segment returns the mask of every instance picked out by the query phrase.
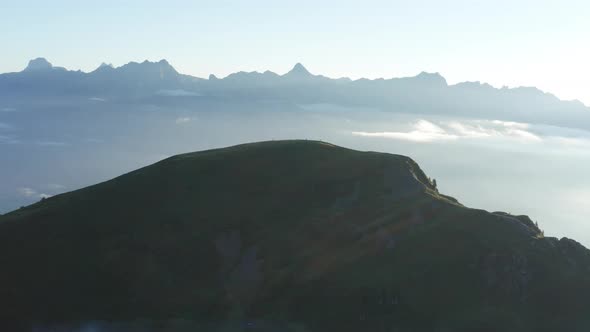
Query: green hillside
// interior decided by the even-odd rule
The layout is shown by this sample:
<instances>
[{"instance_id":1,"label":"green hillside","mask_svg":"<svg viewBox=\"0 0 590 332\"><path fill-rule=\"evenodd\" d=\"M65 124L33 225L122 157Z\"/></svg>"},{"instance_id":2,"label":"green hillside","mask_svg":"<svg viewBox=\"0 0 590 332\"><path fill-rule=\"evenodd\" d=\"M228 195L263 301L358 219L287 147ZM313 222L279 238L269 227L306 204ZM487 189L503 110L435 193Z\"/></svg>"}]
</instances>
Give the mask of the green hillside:
<instances>
[{"instance_id":1,"label":"green hillside","mask_svg":"<svg viewBox=\"0 0 590 332\"><path fill-rule=\"evenodd\" d=\"M590 330L590 252L574 240L547 238L529 217L471 209L442 194L414 161L404 156L350 150L323 142L298 140L265 142L179 155L100 184L50 198L0 217L0 322L17 329L29 326L99 321L114 322L166 322L183 320L203 331L584 331Z\"/></svg>"}]
</instances>

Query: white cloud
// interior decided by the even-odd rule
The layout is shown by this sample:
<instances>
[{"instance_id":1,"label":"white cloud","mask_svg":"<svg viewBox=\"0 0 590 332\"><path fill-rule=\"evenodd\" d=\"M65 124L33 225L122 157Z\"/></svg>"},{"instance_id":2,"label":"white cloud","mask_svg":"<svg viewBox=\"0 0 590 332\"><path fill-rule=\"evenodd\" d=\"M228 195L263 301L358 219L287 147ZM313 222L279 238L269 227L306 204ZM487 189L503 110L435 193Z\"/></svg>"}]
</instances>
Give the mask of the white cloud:
<instances>
[{"instance_id":1,"label":"white cloud","mask_svg":"<svg viewBox=\"0 0 590 332\"><path fill-rule=\"evenodd\" d=\"M3 130L12 129L12 126L8 124L0 122L0 130Z\"/></svg>"},{"instance_id":2,"label":"white cloud","mask_svg":"<svg viewBox=\"0 0 590 332\"><path fill-rule=\"evenodd\" d=\"M108 101L106 99L98 97L92 97L88 99L91 101L104 102Z\"/></svg>"},{"instance_id":3,"label":"white cloud","mask_svg":"<svg viewBox=\"0 0 590 332\"><path fill-rule=\"evenodd\" d=\"M184 124L189 122L193 120L189 117L180 117L175 120L176 124Z\"/></svg>"},{"instance_id":4,"label":"white cloud","mask_svg":"<svg viewBox=\"0 0 590 332\"><path fill-rule=\"evenodd\" d=\"M537 135L525 130L513 129L506 131L506 136L526 141L534 141L539 142L543 140L542 138Z\"/></svg>"},{"instance_id":5,"label":"white cloud","mask_svg":"<svg viewBox=\"0 0 590 332\"><path fill-rule=\"evenodd\" d=\"M15 108L7 107L3 107L5 108L1 108L0 111L5 112L15 112L16 110Z\"/></svg>"},{"instance_id":6,"label":"white cloud","mask_svg":"<svg viewBox=\"0 0 590 332\"><path fill-rule=\"evenodd\" d=\"M577 148L581 151L589 152L588 148L590 148L590 131L546 125L535 125L533 126L535 133L543 137L546 142L560 147L569 148Z\"/></svg>"},{"instance_id":7,"label":"white cloud","mask_svg":"<svg viewBox=\"0 0 590 332\"><path fill-rule=\"evenodd\" d=\"M537 142L542 141L541 137L531 132L529 124L510 122L481 120L459 121L441 122L437 124L426 120L421 119L411 125L410 130L406 131L384 132L367 132L357 131L352 133L353 135L369 137L379 137L396 139L419 142L449 141L471 139L486 139L491 138L516 140L522 142Z\"/></svg>"},{"instance_id":8,"label":"white cloud","mask_svg":"<svg viewBox=\"0 0 590 332\"><path fill-rule=\"evenodd\" d=\"M541 137L531 131L531 125L526 123L510 122L495 120L491 121L487 120L473 120L469 121L458 121L446 122L444 123L448 129L455 132L462 138L498 138L518 140L524 142L535 142L542 141Z\"/></svg>"},{"instance_id":9,"label":"white cloud","mask_svg":"<svg viewBox=\"0 0 590 332\"><path fill-rule=\"evenodd\" d=\"M455 131L462 137L471 137L476 138L493 136L494 132L493 130L487 129L479 125L466 125L460 122L455 121L447 124L448 128Z\"/></svg>"},{"instance_id":10,"label":"white cloud","mask_svg":"<svg viewBox=\"0 0 590 332\"><path fill-rule=\"evenodd\" d=\"M455 140L459 138L457 135L450 134L440 127L432 123L425 120L420 120L413 125L414 130L407 132L353 132L354 135L370 137L380 137L397 139L418 142L428 142L446 140Z\"/></svg>"},{"instance_id":11,"label":"white cloud","mask_svg":"<svg viewBox=\"0 0 590 332\"><path fill-rule=\"evenodd\" d=\"M526 123L522 123L506 121L494 120L492 121L488 121L496 125L502 126L503 127L507 127L521 129L525 130L531 127L531 125Z\"/></svg>"},{"instance_id":12,"label":"white cloud","mask_svg":"<svg viewBox=\"0 0 590 332\"><path fill-rule=\"evenodd\" d=\"M44 193L40 193L36 190L32 188L26 187L20 187L22 188L17 188L17 192L22 196L28 198L48 198L52 196L52 195Z\"/></svg>"}]
</instances>

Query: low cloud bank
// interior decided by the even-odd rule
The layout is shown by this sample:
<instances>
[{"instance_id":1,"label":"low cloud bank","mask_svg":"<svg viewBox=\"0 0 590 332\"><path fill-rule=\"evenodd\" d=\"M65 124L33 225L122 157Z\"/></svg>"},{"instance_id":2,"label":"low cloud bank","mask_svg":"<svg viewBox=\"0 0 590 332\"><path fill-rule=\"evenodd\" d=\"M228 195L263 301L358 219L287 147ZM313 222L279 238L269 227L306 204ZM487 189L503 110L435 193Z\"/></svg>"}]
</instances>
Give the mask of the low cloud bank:
<instances>
[{"instance_id":1,"label":"low cloud bank","mask_svg":"<svg viewBox=\"0 0 590 332\"><path fill-rule=\"evenodd\" d=\"M476 120L470 121L444 121L437 123L421 119L410 125L410 129L406 131L394 131L374 132L356 131L351 134L358 136L390 138L423 143L442 141L453 141L469 139L501 138L518 140L524 142L537 142L542 141L542 138L530 131L530 125L522 123L499 121Z\"/></svg>"},{"instance_id":2,"label":"low cloud bank","mask_svg":"<svg viewBox=\"0 0 590 332\"><path fill-rule=\"evenodd\" d=\"M540 143L548 143L571 147L590 146L590 132L574 129L553 126L501 121L497 120L464 120L442 121L431 121L420 119L409 125L409 129L392 131L355 131L351 133L356 136L387 138L422 143L464 141L481 141L485 140L508 141L531 144Z\"/></svg>"}]
</instances>

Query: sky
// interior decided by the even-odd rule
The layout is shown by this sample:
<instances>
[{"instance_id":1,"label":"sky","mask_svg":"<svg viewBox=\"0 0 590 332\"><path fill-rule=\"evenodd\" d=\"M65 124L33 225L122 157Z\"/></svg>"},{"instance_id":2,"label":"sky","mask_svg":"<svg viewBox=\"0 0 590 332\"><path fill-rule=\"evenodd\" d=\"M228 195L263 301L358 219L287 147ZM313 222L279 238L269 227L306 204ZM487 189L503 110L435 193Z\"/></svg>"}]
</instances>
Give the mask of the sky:
<instances>
[{"instance_id":1,"label":"sky","mask_svg":"<svg viewBox=\"0 0 590 332\"><path fill-rule=\"evenodd\" d=\"M233 1L130 0L74 1L69 0L31 1L0 0L0 39L1 51L0 72L21 71L30 59L43 56L55 65L89 72L104 62L117 66L133 61L166 59L181 73L204 77L212 73L221 77L240 70L286 72L297 62L303 63L311 72L333 77L369 78L413 76L422 71L439 72L452 84L464 81L483 81L498 87L534 86L568 100L577 99L590 105L590 12L590 2L573 0L568 1L518 0L471 1L380 0L354 1L338 0L310 1L281 1L267 0Z\"/></svg>"}]
</instances>

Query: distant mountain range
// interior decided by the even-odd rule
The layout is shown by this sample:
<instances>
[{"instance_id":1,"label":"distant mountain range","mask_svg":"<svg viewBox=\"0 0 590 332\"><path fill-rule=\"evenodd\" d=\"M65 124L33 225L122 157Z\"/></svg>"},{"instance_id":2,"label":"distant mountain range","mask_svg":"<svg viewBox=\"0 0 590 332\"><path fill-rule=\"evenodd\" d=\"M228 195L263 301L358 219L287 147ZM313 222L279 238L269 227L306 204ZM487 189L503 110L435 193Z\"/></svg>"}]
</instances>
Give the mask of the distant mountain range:
<instances>
[{"instance_id":1,"label":"distant mountain range","mask_svg":"<svg viewBox=\"0 0 590 332\"><path fill-rule=\"evenodd\" d=\"M547 237L529 217L471 209L440 193L435 184L412 159L404 156L346 149L323 142L299 140L264 142L179 155L97 185L58 195L0 217L0 326L6 331L23 331L33 324L39 327L33 331L283 331L288 332L359 331L587 331L590 327L590 251L572 239ZM171 327L175 320L192 322L189 328Z\"/></svg>"},{"instance_id":2,"label":"distant mountain range","mask_svg":"<svg viewBox=\"0 0 590 332\"><path fill-rule=\"evenodd\" d=\"M30 61L26 69L21 72L0 74L0 98L8 103L31 99L86 98L109 101L128 101L154 103L169 103L171 98L182 98L184 104L207 99L256 102L277 101L295 104L326 104L369 107L385 111L404 113L448 115L545 124L585 129L590 129L590 109L578 101L562 101L553 95L534 88L497 88L478 82L470 82L448 85L444 77L437 73L421 73L414 77L369 80L365 79L352 80L347 78L334 79L310 73L303 65L297 64L286 74L280 75L270 71L260 72L238 72L221 79L211 75L206 79L180 74L165 60L157 62L131 62L120 67L103 64L92 72L70 71L60 67L55 67L42 57Z\"/></svg>"}]
</instances>

